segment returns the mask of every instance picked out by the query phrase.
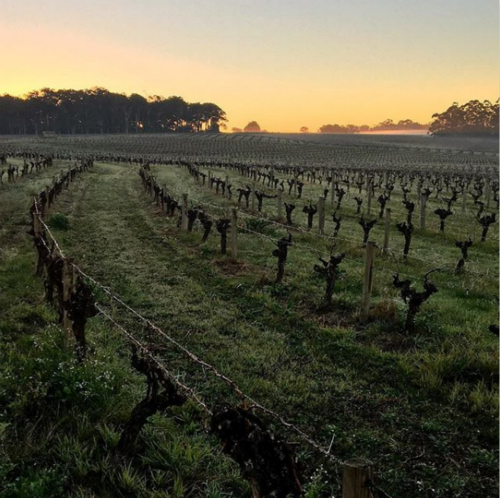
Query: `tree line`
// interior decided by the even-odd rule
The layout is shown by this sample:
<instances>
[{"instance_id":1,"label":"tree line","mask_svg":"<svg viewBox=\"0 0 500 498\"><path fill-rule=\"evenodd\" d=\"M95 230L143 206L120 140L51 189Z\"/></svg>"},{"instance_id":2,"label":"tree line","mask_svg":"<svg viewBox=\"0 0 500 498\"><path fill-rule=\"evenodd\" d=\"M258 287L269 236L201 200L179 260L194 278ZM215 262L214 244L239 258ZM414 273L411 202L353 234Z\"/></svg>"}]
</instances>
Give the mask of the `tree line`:
<instances>
[{"instance_id":1,"label":"tree line","mask_svg":"<svg viewBox=\"0 0 500 498\"><path fill-rule=\"evenodd\" d=\"M57 90L46 88L30 92L22 98L6 94L0 96L0 134L40 134L44 132L53 132L61 134L145 133L156 132L180 132L219 131L221 127L225 128L226 114L220 107L213 103L189 103L179 96L164 97L156 95L145 97L136 93L129 95L112 92L104 88L96 87L89 89L79 90L69 89Z\"/></svg>"},{"instance_id":2,"label":"tree line","mask_svg":"<svg viewBox=\"0 0 500 498\"><path fill-rule=\"evenodd\" d=\"M466 135L489 136L498 136L499 132L499 99L494 104L487 100L483 102L477 100L472 100L460 106L456 101L445 111L441 113L437 113L432 116L434 119L428 130L435 135Z\"/></svg>"},{"instance_id":3,"label":"tree line","mask_svg":"<svg viewBox=\"0 0 500 498\"><path fill-rule=\"evenodd\" d=\"M440 136L447 135L498 136L499 132L499 101L492 103L488 101L472 100L462 105L454 102L445 112L432 114L433 121L429 124L422 124L408 119L397 122L388 119L372 127L365 125L350 125L328 124L320 127L317 133L331 133L348 134L372 131L427 130L432 134ZM303 127L299 130L305 134L309 131L307 127Z\"/></svg>"},{"instance_id":4,"label":"tree line","mask_svg":"<svg viewBox=\"0 0 500 498\"><path fill-rule=\"evenodd\" d=\"M411 119L401 120L396 123L392 119L388 119L372 127L368 125L354 125L350 124L346 125L332 124L323 125L318 129L318 133L330 133L349 134L373 131L385 131L408 130L427 130L430 124L423 124L409 120ZM302 127L300 131L304 133L308 131L307 127Z\"/></svg>"}]
</instances>

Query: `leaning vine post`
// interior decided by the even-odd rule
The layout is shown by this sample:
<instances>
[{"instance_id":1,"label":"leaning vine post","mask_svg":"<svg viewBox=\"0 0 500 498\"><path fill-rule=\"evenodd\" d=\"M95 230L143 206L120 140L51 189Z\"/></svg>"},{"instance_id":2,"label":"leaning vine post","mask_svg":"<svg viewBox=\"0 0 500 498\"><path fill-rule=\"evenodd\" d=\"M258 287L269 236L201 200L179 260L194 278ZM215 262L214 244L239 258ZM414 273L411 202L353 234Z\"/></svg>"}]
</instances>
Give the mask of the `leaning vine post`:
<instances>
[{"instance_id":1,"label":"leaning vine post","mask_svg":"<svg viewBox=\"0 0 500 498\"><path fill-rule=\"evenodd\" d=\"M373 265L375 256L375 252L376 246L374 242L367 242L366 249L365 263L365 267L363 285L362 303L361 312L361 321L365 323L368 318L373 282Z\"/></svg>"}]
</instances>

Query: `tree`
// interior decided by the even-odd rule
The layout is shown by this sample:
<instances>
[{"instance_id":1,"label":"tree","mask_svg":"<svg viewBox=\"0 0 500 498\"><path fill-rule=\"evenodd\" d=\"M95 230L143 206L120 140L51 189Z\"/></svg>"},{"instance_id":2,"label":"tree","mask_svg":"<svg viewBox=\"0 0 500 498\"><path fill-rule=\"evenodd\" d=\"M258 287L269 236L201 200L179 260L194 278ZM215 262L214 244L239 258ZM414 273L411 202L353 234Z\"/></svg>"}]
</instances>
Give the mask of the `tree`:
<instances>
[{"instance_id":1,"label":"tree","mask_svg":"<svg viewBox=\"0 0 500 498\"><path fill-rule=\"evenodd\" d=\"M260 132L261 130L260 126L259 125L256 121L252 121L248 123L243 130L245 132Z\"/></svg>"},{"instance_id":2,"label":"tree","mask_svg":"<svg viewBox=\"0 0 500 498\"><path fill-rule=\"evenodd\" d=\"M309 128L307 126L303 126L300 128L300 132L303 133L309 133Z\"/></svg>"},{"instance_id":3,"label":"tree","mask_svg":"<svg viewBox=\"0 0 500 498\"><path fill-rule=\"evenodd\" d=\"M477 100L472 100L460 106L456 101L445 111L441 113L435 113L432 117L434 120L429 127L429 131L435 135L444 135L457 134L493 136L498 135L498 126L499 104L498 99L494 105L489 101L481 102Z\"/></svg>"},{"instance_id":4,"label":"tree","mask_svg":"<svg viewBox=\"0 0 500 498\"><path fill-rule=\"evenodd\" d=\"M46 88L30 92L22 98L6 95L0 96L0 134L34 134L50 131L66 134L128 133L174 131L218 131L220 127L225 127L226 113L214 103L188 103L180 97L165 98L157 95L146 98L136 93L129 95L115 93L99 86L85 90L61 89L57 90Z\"/></svg>"}]
</instances>

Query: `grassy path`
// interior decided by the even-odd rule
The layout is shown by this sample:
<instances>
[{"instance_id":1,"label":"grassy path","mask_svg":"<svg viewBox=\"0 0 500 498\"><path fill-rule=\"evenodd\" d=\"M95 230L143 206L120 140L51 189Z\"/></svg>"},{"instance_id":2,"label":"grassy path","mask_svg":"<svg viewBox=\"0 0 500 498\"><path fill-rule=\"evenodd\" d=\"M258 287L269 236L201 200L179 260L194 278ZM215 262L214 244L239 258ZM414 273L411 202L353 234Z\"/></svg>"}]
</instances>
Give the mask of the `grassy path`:
<instances>
[{"instance_id":1,"label":"grassy path","mask_svg":"<svg viewBox=\"0 0 500 498\"><path fill-rule=\"evenodd\" d=\"M76 184L61 197L58 210L69 214L71 230L57 233L58 240L81 267L123 297L130 305L171 333L189 348L233 378L251 395L295 421L327 445L334 434L333 453L342 458L366 456L379 463L383 481L401 496L430 496L431 489L439 489L437 496L447 496L451 489L455 496L472 496L480 488L486 493L495 486L495 427L491 422L489 393L483 379L488 379L496 360L488 359L494 348L493 342L480 344L486 350L479 370L474 361L464 367L450 364L454 357L440 352L428 357L429 379L437 378L426 388L416 383L412 354L389 353L357 339L355 330L321 325L318 321L306 320L287 290L268 285L256 286L252 266L230 270L210 247L200 250L197 235L179 234L174 221L161 216L142 191L136 168L99 163L97 173ZM197 386L209 403L216 404L231 399L219 384L190 368L183 358L169 348L162 353L173 368L186 372L187 380ZM139 334L143 332L136 323L115 310L115 317L122 319ZM439 368L452 375L442 387ZM454 389L454 397L441 397L441 388ZM470 413L474 395L479 409ZM481 472L477 473L477 462L480 458ZM310 453L304 459L316 461ZM464 384L473 381L472 389Z\"/></svg>"}]
</instances>

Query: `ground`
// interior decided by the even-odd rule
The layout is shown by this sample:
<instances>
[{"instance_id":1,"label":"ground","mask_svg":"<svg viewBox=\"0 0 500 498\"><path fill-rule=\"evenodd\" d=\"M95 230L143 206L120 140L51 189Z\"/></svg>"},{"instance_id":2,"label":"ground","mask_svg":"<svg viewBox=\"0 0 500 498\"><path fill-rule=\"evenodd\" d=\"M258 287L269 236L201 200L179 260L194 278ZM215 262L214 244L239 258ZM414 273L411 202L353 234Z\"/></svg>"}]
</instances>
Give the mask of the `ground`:
<instances>
[{"instance_id":1,"label":"ground","mask_svg":"<svg viewBox=\"0 0 500 498\"><path fill-rule=\"evenodd\" d=\"M487 327L498 320L498 225L494 225L487 243L473 245L466 275L455 275L451 270L460 255L452 243L456 237L477 236L469 200L466 213L441 236L435 218L416 236L408 264L401 263L402 237L393 229L390 234L394 257L377 254L371 318L367 325L359 322L359 301L362 283L364 251L350 192L343 211L345 218L336 250L348 252L334 295L334 308L323 308L324 281L313 271L319 252L327 256L330 243L311 234L292 230L295 246L291 246L284 285L273 284L277 268L273 242L240 229L238 261L220 254L216 231L203 246L199 228L190 234L177 229L177 217L168 218L143 190L136 165L98 161L92 171L83 173L58 199L50 215L61 213L69 222L69 229L52 228L57 241L76 264L193 352L225 373L252 397L294 423L325 447L340 461L364 457L374 462L378 481L392 496L483 497L497 493L497 447L498 343ZM250 490L233 461L223 455L218 441L204 431L203 418L193 402L154 417L140 436L134 455L120 456L114 451L122 428L145 389L144 381L131 367L126 339L102 315L91 320L88 331L91 353L86 363L78 365L64 335L55 324L54 312L43 302L43 282L34 276L35 256L27 231L30 199L55 173L48 170L0 188L1 249L0 386L0 489L4 496L250 496ZM213 408L238 403L233 393L205 371L197 369L161 337L154 337L158 355ZM298 444L297 451L309 483L307 497L338 496L341 466L322 457L296 435L263 416L275 433ZM432 276L439 290L422 308L414 335L402 331L405 306L390 282L397 269L420 282L423 274L434 267L444 268ZM230 202L197 184L184 167L152 166L152 173L173 192L186 193L195 206L203 202L226 209ZM140 338L149 339L143 325L95 290L98 301L118 321ZM282 228L240 214L241 226L276 239L286 233ZM316 201L324 187L308 185L304 202L298 201L294 218L303 226L302 206L309 197ZM400 220L404 214L397 192L391 204L394 220ZM235 186L248 182L234 171L211 169L216 174L229 174ZM264 214L269 220L276 216L275 200L264 200ZM380 246L384 230L379 222L371 235ZM55 171L70 163L56 159ZM118 138L110 151L117 154ZM328 231L332 208L328 207ZM216 217L216 207L207 208Z\"/></svg>"}]
</instances>

